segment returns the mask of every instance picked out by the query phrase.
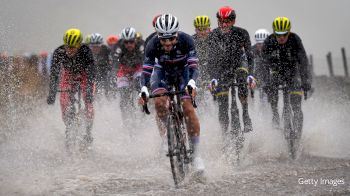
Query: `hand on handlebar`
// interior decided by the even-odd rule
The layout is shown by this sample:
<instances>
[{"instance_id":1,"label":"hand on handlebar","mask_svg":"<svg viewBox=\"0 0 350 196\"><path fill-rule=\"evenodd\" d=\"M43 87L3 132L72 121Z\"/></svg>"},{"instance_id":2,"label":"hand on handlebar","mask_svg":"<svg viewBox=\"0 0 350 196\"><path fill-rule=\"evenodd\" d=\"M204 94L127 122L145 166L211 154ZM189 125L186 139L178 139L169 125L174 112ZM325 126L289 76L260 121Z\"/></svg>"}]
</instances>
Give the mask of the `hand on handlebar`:
<instances>
[{"instance_id":1,"label":"hand on handlebar","mask_svg":"<svg viewBox=\"0 0 350 196\"><path fill-rule=\"evenodd\" d=\"M256 80L253 76L249 75L247 78L248 87L251 89L255 89L256 87Z\"/></svg>"},{"instance_id":2,"label":"hand on handlebar","mask_svg":"<svg viewBox=\"0 0 350 196\"><path fill-rule=\"evenodd\" d=\"M187 93L193 97L195 97L197 94L196 90L197 88L194 80L192 78L188 83L186 89Z\"/></svg>"},{"instance_id":3,"label":"hand on handlebar","mask_svg":"<svg viewBox=\"0 0 350 196\"><path fill-rule=\"evenodd\" d=\"M140 105L144 105L146 104L149 97L149 93L147 88L148 87L144 86L141 88L141 92L139 93L139 97L138 102Z\"/></svg>"}]
</instances>

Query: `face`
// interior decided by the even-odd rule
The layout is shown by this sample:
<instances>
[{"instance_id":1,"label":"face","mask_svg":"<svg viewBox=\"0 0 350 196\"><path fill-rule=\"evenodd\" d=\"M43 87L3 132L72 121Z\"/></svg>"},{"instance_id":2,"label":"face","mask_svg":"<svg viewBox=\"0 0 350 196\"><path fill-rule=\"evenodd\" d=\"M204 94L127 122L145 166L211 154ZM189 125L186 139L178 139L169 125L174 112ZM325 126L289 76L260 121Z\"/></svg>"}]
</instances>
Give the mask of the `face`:
<instances>
[{"instance_id":1,"label":"face","mask_svg":"<svg viewBox=\"0 0 350 196\"><path fill-rule=\"evenodd\" d=\"M278 44L282 45L286 43L288 41L289 33L288 31L288 33L281 35L275 34L277 42L278 42Z\"/></svg>"},{"instance_id":2,"label":"face","mask_svg":"<svg viewBox=\"0 0 350 196\"><path fill-rule=\"evenodd\" d=\"M224 33L228 33L233 25L235 24L235 20L225 19L218 19L218 25L222 32Z\"/></svg>"},{"instance_id":3,"label":"face","mask_svg":"<svg viewBox=\"0 0 350 196\"><path fill-rule=\"evenodd\" d=\"M262 49L263 43L257 43L256 46L257 49L260 50Z\"/></svg>"},{"instance_id":4,"label":"face","mask_svg":"<svg viewBox=\"0 0 350 196\"><path fill-rule=\"evenodd\" d=\"M199 38L203 39L207 38L210 32L210 28L206 28L202 29L196 28L195 31Z\"/></svg>"},{"instance_id":5,"label":"face","mask_svg":"<svg viewBox=\"0 0 350 196\"><path fill-rule=\"evenodd\" d=\"M170 52L173 48L173 47L177 42L177 38L175 35L174 37L166 38L167 39L162 38L161 37L160 42L162 46L165 51L166 52Z\"/></svg>"},{"instance_id":6,"label":"face","mask_svg":"<svg viewBox=\"0 0 350 196\"><path fill-rule=\"evenodd\" d=\"M99 44L90 44L90 48L91 48L93 54L97 54L100 53L101 49L101 45Z\"/></svg>"},{"instance_id":7,"label":"face","mask_svg":"<svg viewBox=\"0 0 350 196\"><path fill-rule=\"evenodd\" d=\"M127 50L129 51L133 51L136 47L136 41L134 40L127 40L129 41L124 41L124 45Z\"/></svg>"},{"instance_id":8,"label":"face","mask_svg":"<svg viewBox=\"0 0 350 196\"><path fill-rule=\"evenodd\" d=\"M75 47L71 47L67 46L65 47L66 49L66 53L68 57L72 57L76 55L80 47L80 45L79 45Z\"/></svg>"}]
</instances>

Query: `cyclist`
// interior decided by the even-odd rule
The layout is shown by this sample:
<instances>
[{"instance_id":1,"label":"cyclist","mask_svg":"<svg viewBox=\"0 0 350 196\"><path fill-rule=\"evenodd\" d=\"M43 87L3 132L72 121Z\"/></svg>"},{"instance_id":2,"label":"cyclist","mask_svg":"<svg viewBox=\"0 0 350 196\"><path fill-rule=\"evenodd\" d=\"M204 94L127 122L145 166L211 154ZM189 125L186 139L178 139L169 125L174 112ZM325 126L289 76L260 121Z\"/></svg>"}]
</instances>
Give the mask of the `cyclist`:
<instances>
[{"instance_id":1,"label":"cyclist","mask_svg":"<svg viewBox=\"0 0 350 196\"><path fill-rule=\"evenodd\" d=\"M95 61L96 71L96 75L95 79L97 87L97 92L103 92L104 90L104 93L107 98L109 97L110 85L110 80L109 76L112 69L112 64L110 60L110 54L111 52L109 48L104 44L103 43L104 41L102 35L98 33L93 33L90 38L90 42L89 46L93 54L94 59Z\"/></svg>"},{"instance_id":2,"label":"cyclist","mask_svg":"<svg viewBox=\"0 0 350 196\"><path fill-rule=\"evenodd\" d=\"M130 96L139 89L140 83L140 79L142 70L142 66L144 57L144 47L142 43L136 42L136 33L135 29L131 27L127 27L122 30L121 34L121 38L117 47L113 55L114 61L117 66L117 87L120 94L120 106L122 114L123 121L125 126L129 127L134 119L131 119L131 114L130 110L134 109L133 103L134 103Z\"/></svg>"},{"instance_id":3,"label":"cyclist","mask_svg":"<svg viewBox=\"0 0 350 196\"><path fill-rule=\"evenodd\" d=\"M111 51L114 51L116 49L119 39L117 35L109 35L106 40L108 46Z\"/></svg>"},{"instance_id":4,"label":"cyclist","mask_svg":"<svg viewBox=\"0 0 350 196\"><path fill-rule=\"evenodd\" d=\"M252 51L254 56L254 64L255 62L254 70L254 74L258 82L259 92L259 97L261 101L265 98L264 97L266 98L266 94L265 93L261 87L265 86L262 82L266 80L264 79L266 76L264 74L268 73L262 69L267 69L267 65L264 65L264 63L262 57L262 49L264 41L270 34L266 29L259 29L255 32L255 36L256 45L255 43L252 47Z\"/></svg>"},{"instance_id":5,"label":"cyclist","mask_svg":"<svg viewBox=\"0 0 350 196\"><path fill-rule=\"evenodd\" d=\"M266 89L268 93L273 115L273 119L272 121L274 126L278 127L280 120L278 112L278 85L286 85L290 94L290 101L293 113L292 117L297 132L300 136L303 124L303 115L301 106L302 94L302 89L305 93L311 89L311 76L307 56L304 47L300 38L296 33L291 32L291 23L288 17L276 17L274 20L272 25L274 33L269 36L264 42L262 53L265 65L268 65L268 73L265 83L267 84Z\"/></svg>"},{"instance_id":6,"label":"cyclist","mask_svg":"<svg viewBox=\"0 0 350 196\"><path fill-rule=\"evenodd\" d=\"M88 44L86 45L90 44L91 36L91 34L87 34L89 35L86 35L83 42L85 43L83 44Z\"/></svg>"},{"instance_id":7,"label":"cyclist","mask_svg":"<svg viewBox=\"0 0 350 196\"><path fill-rule=\"evenodd\" d=\"M140 44L144 45L143 34L142 36L141 32L136 32L136 41L139 45Z\"/></svg>"},{"instance_id":8,"label":"cyclist","mask_svg":"<svg viewBox=\"0 0 350 196\"><path fill-rule=\"evenodd\" d=\"M191 36L183 32L179 31L179 23L176 17L170 14L164 14L157 18L155 26L158 36L154 36L149 42L146 49L142 75L142 86L141 91L147 95L149 95L147 85L151 85L152 94L163 93L170 89L171 86L178 85L179 90L184 90L187 85L193 86L193 96L195 96L195 92L196 86L195 81L198 76L198 60L193 40ZM198 147L200 135L200 125L191 101L189 96L182 96L182 104L186 121L188 134L189 134L194 156L193 166L199 171L204 171L204 164L198 153ZM168 97L155 98L155 107L157 115L161 122L165 125L168 113L167 106ZM144 103L142 98L140 98L140 104Z\"/></svg>"},{"instance_id":9,"label":"cyclist","mask_svg":"<svg viewBox=\"0 0 350 196\"><path fill-rule=\"evenodd\" d=\"M248 32L242 28L234 26L236 17L235 11L230 6L224 6L219 9L216 15L218 20L218 28L215 28L209 35L210 52L209 53L209 74L212 79L213 88L217 89L217 100L219 108L219 121L225 138L228 132L229 120L228 108L229 110L229 89L231 89L231 136L237 136L237 135L241 129L239 117L239 113L236 101L236 91L233 85L234 82L241 83L248 82L249 88L254 88L256 84L255 79L252 75L253 71L253 57L251 51L251 44ZM242 106L243 115L244 132L252 131L252 123L248 111L248 104L247 100L248 94L248 89L246 85L238 86L238 96ZM244 53L246 55L248 67L244 67L242 62Z\"/></svg>"},{"instance_id":10,"label":"cyclist","mask_svg":"<svg viewBox=\"0 0 350 196\"><path fill-rule=\"evenodd\" d=\"M149 40L153 38L153 37L157 35L157 32L155 31L149 35L145 40L144 45L146 48L148 41L149 43ZM155 25L158 18L159 16L160 18L161 14L156 15L153 19L152 22L153 29L154 27L155 29Z\"/></svg>"},{"instance_id":11,"label":"cyclist","mask_svg":"<svg viewBox=\"0 0 350 196\"><path fill-rule=\"evenodd\" d=\"M47 100L48 105L54 104L56 97L58 81L60 90L73 90L77 81L80 85L85 106L85 115L87 121L85 140L88 144L92 144L93 138L91 132L93 124L94 112L93 104L94 88L95 67L92 53L89 47L82 43L83 37L81 31L75 28L73 28L66 31L63 38L64 44L60 46L54 51L50 71L50 75L49 94ZM67 128L70 124L72 119L69 113L69 107L72 103L70 97L69 92L61 92L60 97L60 101L63 120Z\"/></svg>"},{"instance_id":12,"label":"cyclist","mask_svg":"<svg viewBox=\"0 0 350 196\"><path fill-rule=\"evenodd\" d=\"M208 36L211 31L210 26L210 20L208 16L204 15L200 16L196 16L194 20L195 33L193 36L194 41L198 56L199 60L199 63L201 66L198 83L200 84L199 87L201 87L203 90L199 92L199 102L203 102L207 100L205 99L204 94L204 88L209 86L205 84L211 79L209 76L208 65L209 41Z\"/></svg>"}]
</instances>

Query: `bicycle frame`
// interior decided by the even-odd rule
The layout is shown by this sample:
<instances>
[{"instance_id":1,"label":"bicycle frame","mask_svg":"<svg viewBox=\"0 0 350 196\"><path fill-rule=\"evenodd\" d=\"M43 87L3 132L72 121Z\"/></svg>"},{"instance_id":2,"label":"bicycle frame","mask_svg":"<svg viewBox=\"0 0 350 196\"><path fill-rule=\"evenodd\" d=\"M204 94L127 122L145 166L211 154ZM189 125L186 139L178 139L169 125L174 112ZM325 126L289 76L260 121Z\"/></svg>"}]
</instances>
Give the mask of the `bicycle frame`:
<instances>
[{"instance_id":1,"label":"bicycle frame","mask_svg":"<svg viewBox=\"0 0 350 196\"><path fill-rule=\"evenodd\" d=\"M291 158L294 159L296 158L296 154L298 149L298 145L299 139L294 126L295 126L292 117L292 112L290 100L290 96L291 92L286 85L283 85L277 88L283 92L283 111L282 115L283 123L283 127L284 135L287 141L288 149ZM306 100L306 94L304 94Z\"/></svg>"},{"instance_id":2,"label":"bicycle frame","mask_svg":"<svg viewBox=\"0 0 350 196\"><path fill-rule=\"evenodd\" d=\"M168 107L169 111L167 126L168 150L169 150L167 156L169 157L175 186L178 187L179 182L180 182L184 179L188 169L187 165L192 161L191 159L192 149L190 149L190 142L188 138L188 134L185 128L184 121L184 116L181 104L180 95L187 93L184 91L171 91L163 93L149 96L149 98L153 98L157 97L168 96L170 103ZM146 114L150 114L147 105L144 105L144 111ZM142 96L145 100L145 95L143 92ZM193 100L192 98L192 104L195 104ZM189 90L189 94L191 94L191 90Z\"/></svg>"},{"instance_id":3,"label":"bicycle frame","mask_svg":"<svg viewBox=\"0 0 350 196\"><path fill-rule=\"evenodd\" d=\"M79 81L74 81L71 83L72 87L71 89L62 89L58 90L58 92L65 93L69 93L70 104L68 107L68 125L65 132L66 136L66 144L67 150L72 151L72 148L76 145L78 133L78 131L82 125L82 124L84 120L84 113L81 102L82 95L80 83ZM77 97L74 96L77 94ZM77 104L77 106L74 105Z\"/></svg>"}]
</instances>

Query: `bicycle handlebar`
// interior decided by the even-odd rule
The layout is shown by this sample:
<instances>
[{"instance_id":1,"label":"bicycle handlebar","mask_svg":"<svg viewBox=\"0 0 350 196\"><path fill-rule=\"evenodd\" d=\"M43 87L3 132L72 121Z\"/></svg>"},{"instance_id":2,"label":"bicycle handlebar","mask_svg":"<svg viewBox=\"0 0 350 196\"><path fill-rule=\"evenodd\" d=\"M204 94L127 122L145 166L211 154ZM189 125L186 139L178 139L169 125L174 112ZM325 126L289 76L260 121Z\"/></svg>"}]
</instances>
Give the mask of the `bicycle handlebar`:
<instances>
[{"instance_id":1,"label":"bicycle handlebar","mask_svg":"<svg viewBox=\"0 0 350 196\"><path fill-rule=\"evenodd\" d=\"M173 96L182 94L186 94L187 93L184 89L183 91L171 91L158 94L150 95L148 98L153 98L165 96ZM150 113L150 112L147 105L147 98L146 94L143 92L141 93L141 97L145 102L145 104L143 106L143 112L144 112L149 115ZM189 95L191 98L193 107L196 108L197 108L196 102L195 101L192 96L192 92L193 88L191 86L187 86L187 90Z\"/></svg>"}]
</instances>

